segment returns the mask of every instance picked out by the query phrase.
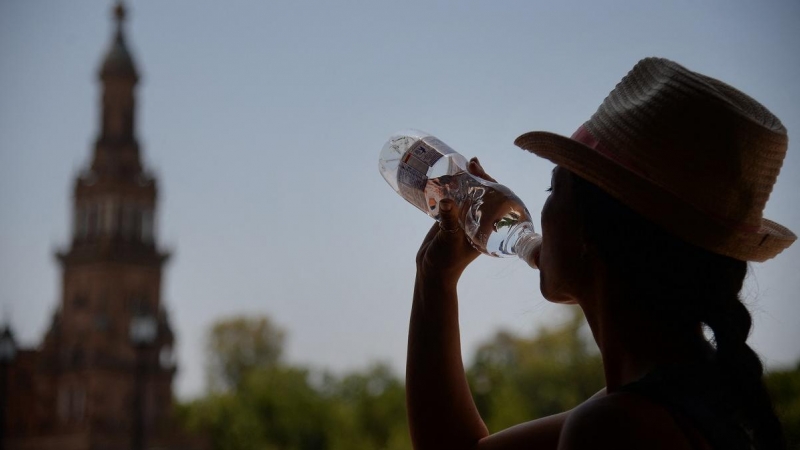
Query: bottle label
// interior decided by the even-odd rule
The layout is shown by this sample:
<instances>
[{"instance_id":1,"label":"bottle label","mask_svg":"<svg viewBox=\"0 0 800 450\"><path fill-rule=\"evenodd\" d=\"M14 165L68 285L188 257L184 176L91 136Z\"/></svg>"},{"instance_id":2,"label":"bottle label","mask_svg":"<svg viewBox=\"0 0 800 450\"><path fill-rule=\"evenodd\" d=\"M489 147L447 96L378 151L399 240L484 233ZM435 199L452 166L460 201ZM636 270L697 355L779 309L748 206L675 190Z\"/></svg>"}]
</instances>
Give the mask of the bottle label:
<instances>
[{"instance_id":1,"label":"bottle label","mask_svg":"<svg viewBox=\"0 0 800 450\"><path fill-rule=\"evenodd\" d=\"M428 178L429 169L446 154L454 153L454 150L435 137L430 136L416 142L403 156L398 168L397 180L400 194L408 201L425 212L429 210L424 192Z\"/></svg>"}]
</instances>

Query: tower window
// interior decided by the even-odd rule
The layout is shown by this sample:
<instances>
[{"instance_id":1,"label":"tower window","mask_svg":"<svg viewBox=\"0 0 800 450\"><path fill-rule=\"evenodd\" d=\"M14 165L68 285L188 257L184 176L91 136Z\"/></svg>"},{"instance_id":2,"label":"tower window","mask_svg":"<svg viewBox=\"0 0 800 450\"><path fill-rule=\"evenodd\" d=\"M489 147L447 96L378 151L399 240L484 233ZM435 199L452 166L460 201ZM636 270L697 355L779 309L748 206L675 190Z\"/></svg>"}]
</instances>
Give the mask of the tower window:
<instances>
[{"instance_id":1,"label":"tower window","mask_svg":"<svg viewBox=\"0 0 800 450\"><path fill-rule=\"evenodd\" d=\"M87 209L84 205L80 205L75 208L73 216L73 227L74 237L78 239L85 239L88 231L88 213Z\"/></svg>"},{"instance_id":2,"label":"tower window","mask_svg":"<svg viewBox=\"0 0 800 450\"><path fill-rule=\"evenodd\" d=\"M102 201L97 201L97 228L96 232L101 235L106 233L106 220L107 214L106 212L107 208L106 202Z\"/></svg>"},{"instance_id":3,"label":"tower window","mask_svg":"<svg viewBox=\"0 0 800 450\"><path fill-rule=\"evenodd\" d=\"M148 300L142 295L130 297L128 301L128 309L131 314L135 315L139 314L146 315L152 314L152 309Z\"/></svg>"},{"instance_id":4,"label":"tower window","mask_svg":"<svg viewBox=\"0 0 800 450\"><path fill-rule=\"evenodd\" d=\"M91 237L97 233L98 229L98 224L99 216L98 205L95 203L93 203L88 206L87 219L87 236Z\"/></svg>"},{"instance_id":5,"label":"tower window","mask_svg":"<svg viewBox=\"0 0 800 450\"><path fill-rule=\"evenodd\" d=\"M149 209L141 211L141 237L143 241L148 243L153 241L154 229L154 220L153 211Z\"/></svg>"},{"instance_id":6,"label":"tower window","mask_svg":"<svg viewBox=\"0 0 800 450\"><path fill-rule=\"evenodd\" d=\"M134 207L133 211L132 220L132 236L136 238L141 238L141 212L138 207Z\"/></svg>"},{"instance_id":7,"label":"tower window","mask_svg":"<svg viewBox=\"0 0 800 450\"><path fill-rule=\"evenodd\" d=\"M83 294L78 294L73 298L73 302L72 302L75 309L81 309L85 308L88 304L88 298Z\"/></svg>"},{"instance_id":8,"label":"tower window","mask_svg":"<svg viewBox=\"0 0 800 450\"><path fill-rule=\"evenodd\" d=\"M98 227L100 232L104 235L110 235L114 233L116 228L117 202L111 197L101 199L98 203Z\"/></svg>"},{"instance_id":9,"label":"tower window","mask_svg":"<svg viewBox=\"0 0 800 450\"><path fill-rule=\"evenodd\" d=\"M102 332L107 332L110 327L110 321L108 315L104 313L100 313L95 315L93 321L95 330Z\"/></svg>"},{"instance_id":10,"label":"tower window","mask_svg":"<svg viewBox=\"0 0 800 450\"><path fill-rule=\"evenodd\" d=\"M62 384L59 390L58 405L59 416L63 422L76 421L80 421L84 418L86 398L86 390L81 386Z\"/></svg>"},{"instance_id":11,"label":"tower window","mask_svg":"<svg viewBox=\"0 0 800 450\"><path fill-rule=\"evenodd\" d=\"M134 226L135 214L135 206L130 203L124 203L122 207L122 211L121 216L122 216L120 229L121 233L124 238L131 238Z\"/></svg>"}]
</instances>

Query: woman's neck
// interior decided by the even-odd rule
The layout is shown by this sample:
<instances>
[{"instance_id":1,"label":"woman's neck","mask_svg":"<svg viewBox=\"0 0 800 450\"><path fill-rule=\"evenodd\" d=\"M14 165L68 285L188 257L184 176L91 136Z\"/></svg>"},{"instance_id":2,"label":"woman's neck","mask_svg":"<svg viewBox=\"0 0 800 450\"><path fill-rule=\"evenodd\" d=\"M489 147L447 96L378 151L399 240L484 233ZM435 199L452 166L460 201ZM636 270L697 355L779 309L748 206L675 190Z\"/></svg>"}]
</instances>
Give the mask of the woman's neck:
<instances>
[{"instance_id":1,"label":"woman's neck","mask_svg":"<svg viewBox=\"0 0 800 450\"><path fill-rule=\"evenodd\" d=\"M607 289L594 290L598 293L603 293L588 301L580 302L602 355L607 388L608 392L612 392L620 387L639 379L657 367L665 365L690 363L704 361L709 354L710 346L705 339L700 325L690 328L680 328L664 326L663 322L630 306L634 304L641 304L641 300L618 294L609 294L617 290Z\"/></svg>"}]
</instances>

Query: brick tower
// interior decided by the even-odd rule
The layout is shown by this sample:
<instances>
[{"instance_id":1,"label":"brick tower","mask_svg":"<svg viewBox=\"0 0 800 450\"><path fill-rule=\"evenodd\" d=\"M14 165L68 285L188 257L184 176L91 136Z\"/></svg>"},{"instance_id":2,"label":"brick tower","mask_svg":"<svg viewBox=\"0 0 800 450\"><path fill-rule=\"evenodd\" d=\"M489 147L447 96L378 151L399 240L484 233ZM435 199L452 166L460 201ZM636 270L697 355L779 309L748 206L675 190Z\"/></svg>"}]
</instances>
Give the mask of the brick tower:
<instances>
[{"instance_id":1,"label":"brick tower","mask_svg":"<svg viewBox=\"0 0 800 450\"><path fill-rule=\"evenodd\" d=\"M110 47L100 66L99 77L102 87L101 122L90 165L78 175L74 185L72 237L66 249L55 254L63 272L61 301L39 350L19 350L9 369L6 385L5 444L7 449L101 449L186 448L189 442L177 435L172 418L172 381L176 370L173 357L173 335L161 299L162 269L169 255L158 246L154 227L157 201L157 180L143 167L135 130L135 92L139 76L124 36L125 9L120 2L114 9L116 27Z\"/></svg>"}]
</instances>

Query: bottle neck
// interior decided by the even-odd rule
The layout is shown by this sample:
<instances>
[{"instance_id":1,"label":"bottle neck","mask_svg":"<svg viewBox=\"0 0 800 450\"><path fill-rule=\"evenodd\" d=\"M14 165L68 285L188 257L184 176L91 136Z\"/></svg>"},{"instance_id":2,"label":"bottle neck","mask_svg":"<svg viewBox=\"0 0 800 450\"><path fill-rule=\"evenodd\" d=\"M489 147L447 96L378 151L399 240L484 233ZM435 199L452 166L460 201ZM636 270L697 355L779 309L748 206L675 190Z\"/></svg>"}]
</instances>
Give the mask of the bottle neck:
<instances>
[{"instance_id":1,"label":"bottle neck","mask_svg":"<svg viewBox=\"0 0 800 450\"><path fill-rule=\"evenodd\" d=\"M513 242L511 236L509 239L512 251L521 259L527 263L531 268L538 269L535 260L534 255L538 250L541 245L542 239L541 235L535 232L530 222L525 222L520 224L519 229L513 231L514 237Z\"/></svg>"}]
</instances>

